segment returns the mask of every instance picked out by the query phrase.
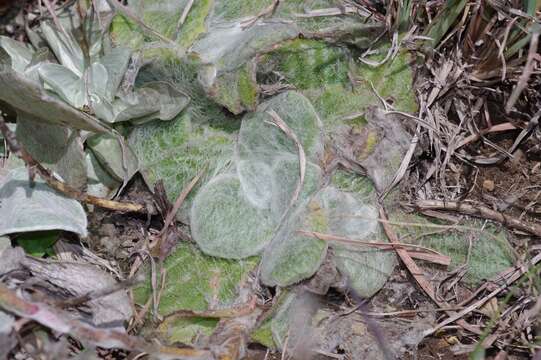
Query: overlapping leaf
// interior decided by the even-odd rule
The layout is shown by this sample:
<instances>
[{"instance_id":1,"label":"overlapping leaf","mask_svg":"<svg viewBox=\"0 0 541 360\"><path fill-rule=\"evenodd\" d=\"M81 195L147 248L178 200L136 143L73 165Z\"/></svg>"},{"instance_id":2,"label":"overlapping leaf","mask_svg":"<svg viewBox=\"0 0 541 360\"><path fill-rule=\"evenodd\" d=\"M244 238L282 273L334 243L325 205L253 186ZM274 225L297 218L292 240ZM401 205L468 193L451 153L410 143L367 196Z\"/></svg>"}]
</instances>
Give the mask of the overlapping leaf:
<instances>
[{"instance_id":1,"label":"overlapping leaf","mask_svg":"<svg viewBox=\"0 0 541 360\"><path fill-rule=\"evenodd\" d=\"M57 193L46 185L43 181L36 179L34 186L31 186L28 176L28 172L24 167L10 171L8 175L0 179L0 235L24 232L51 230L62 230L76 233L84 237L87 233L87 224L86 213L80 204L75 200L67 198Z\"/></svg>"}]
</instances>

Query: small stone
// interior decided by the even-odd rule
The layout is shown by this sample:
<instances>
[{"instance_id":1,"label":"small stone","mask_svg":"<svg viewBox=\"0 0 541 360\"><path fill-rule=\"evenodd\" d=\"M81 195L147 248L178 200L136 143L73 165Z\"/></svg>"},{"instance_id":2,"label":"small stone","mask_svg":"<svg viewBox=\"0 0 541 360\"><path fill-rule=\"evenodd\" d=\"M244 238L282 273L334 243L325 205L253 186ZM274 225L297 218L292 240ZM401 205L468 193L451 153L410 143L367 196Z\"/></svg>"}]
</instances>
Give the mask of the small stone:
<instances>
[{"instance_id":1,"label":"small stone","mask_svg":"<svg viewBox=\"0 0 541 360\"><path fill-rule=\"evenodd\" d=\"M483 189L490 192L494 191L495 187L494 181L492 180L487 180L489 179L485 180L484 180L482 185Z\"/></svg>"}]
</instances>

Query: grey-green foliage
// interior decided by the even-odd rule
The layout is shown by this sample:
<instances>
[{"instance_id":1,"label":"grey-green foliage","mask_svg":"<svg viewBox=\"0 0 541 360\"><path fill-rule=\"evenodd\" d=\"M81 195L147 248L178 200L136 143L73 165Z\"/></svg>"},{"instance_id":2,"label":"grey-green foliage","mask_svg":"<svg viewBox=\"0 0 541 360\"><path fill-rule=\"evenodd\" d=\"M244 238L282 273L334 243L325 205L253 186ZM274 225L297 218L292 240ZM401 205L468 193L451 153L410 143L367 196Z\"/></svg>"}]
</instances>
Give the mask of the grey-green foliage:
<instances>
[{"instance_id":1,"label":"grey-green foliage","mask_svg":"<svg viewBox=\"0 0 541 360\"><path fill-rule=\"evenodd\" d=\"M87 187L86 192L90 195L106 198L112 198L119 187L121 186L122 182L115 179L105 170L90 150L85 153L85 162L87 170Z\"/></svg>"},{"instance_id":2,"label":"grey-green foliage","mask_svg":"<svg viewBox=\"0 0 541 360\"><path fill-rule=\"evenodd\" d=\"M110 175L118 181L127 181L138 171L138 161L136 156L130 147L127 146L121 138L108 135L95 135L87 140L88 147L101 165Z\"/></svg>"},{"instance_id":3,"label":"grey-green foliage","mask_svg":"<svg viewBox=\"0 0 541 360\"><path fill-rule=\"evenodd\" d=\"M321 123L317 114L308 100L297 92L285 92L260 105L256 113L246 115L243 120L239 135L236 154L238 174L245 194L253 205L260 208L271 208L271 200L291 198L300 177L300 171L295 142L289 138L277 126L272 124L272 118L267 111L274 111L290 128L302 145L308 160L307 171L309 180L305 185L305 189L310 187L310 182L317 184L317 167L312 163L317 163L323 149ZM273 207L275 212L277 207L284 209L283 203ZM272 180L279 176L278 183ZM312 186L312 192L318 187Z\"/></svg>"},{"instance_id":4,"label":"grey-green foliage","mask_svg":"<svg viewBox=\"0 0 541 360\"><path fill-rule=\"evenodd\" d=\"M50 188L40 179L35 179L35 185L31 186L28 176L28 171L24 168L19 168L11 171L4 177L0 179L0 235L25 232L52 230L61 230L73 232L83 236L87 235L87 223L86 214L82 206L75 200L64 197Z\"/></svg>"},{"instance_id":5,"label":"grey-green foliage","mask_svg":"<svg viewBox=\"0 0 541 360\"><path fill-rule=\"evenodd\" d=\"M34 117L24 114L20 114L17 120L16 135L20 142L29 153L38 161L54 170L65 182L74 187L82 190L86 184L86 168L84 162L84 152L81 138L76 131L57 125L45 123Z\"/></svg>"},{"instance_id":6,"label":"grey-green foliage","mask_svg":"<svg viewBox=\"0 0 541 360\"><path fill-rule=\"evenodd\" d=\"M512 266L516 260L514 251L508 240L508 233L492 224L484 224L477 220L466 220L462 225L471 228L476 228L480 231L473 231L462 228L454 230L451 226L447 231L431 228L432 224L438 226L443 225L435 223L420 215L407 213L397 209L389 214L390 221L416 224L416 226L396 226L397 233L405 242L417 244L434 249L451 258L450 269L454 270L463 266L466 271L464 278L465 282L476 286L493 277Z\"/></svg>"},{"instance_id":7,"label":"grey-green foliage","mask_svg":"<svg viewBox=\"0 0 541 360\"><path fill-rule=\"evenodd\" d=\"M131 10L144 20L146 24L164 36L179 44L198 65L199 80L209 97L235 114L254 110L258 101L259 90L256 80L256 67L253 61L257 54L264 53L286 40L294 39L300 36L338 40L359 46L366 46L382 31L381 26L369 20L362 22L355 16L338 16L310 18L299 16L308 8L318 9L337 6L333 0L318 1L307 4L303 1L288 1L279 3L272 16L266 16L258 19L256 15L273 3L265 0L245 1L239 0L223 1L202 0L194 3L187 16L184 24L179 27L179 18L188 1L184 0L179 1L163 0L156 1L144 0L130 1ZM114 41L143 51L146 58L152 58L175 55L171 48L171 43L161 43L140 29L136 24L120 15L112 21L112 36Z\"/></svg>"},{"instance_id":8,"label":"grey-green foliage","mask_svg":"<svg viewBox=\"0 0 541 360\"><path fill-rule=\"evenodd\" d=\"M107 132L108 128L93 117L72 107L47 91L38 81L36 66L31 64L33 53L24 43L7 41L3 37L0 49L0 99L9 104L19 113L27 114L40 119L51 124L64 126L96 132Z\"/></svg>"},{"instance_id":9,"label":"grey-green foliage","mask_svg":"<svg viewBox=\"0 0 541 360\"><path fill-rule=\"evenodd\" d=\"M199 192L192 205L191 224L193 237L203 251L211 255L229 258L241 258L263 252L261 268L261 280L268 285L288 286L311 276L315 273L325 258L329 243L306 234L300 234L299 230L322 232L354 237L366 241L385 241L382 235L375 208L370 204L374 197L359 199L331 187L323 188L323 172L320 167L323 150L322 124L309 101L299 93L291 91L281 94L260 105L257 112L244 117L239 134L235 159L236 174L220 175L205 185ZM336 264L346 277L352 278L352 285L362 296L369 296L379 290L394 267L394 256L358 245L346 247L340 244L331 244L337 254ZM300 166L297 145L284 131L273 125L270 111L275 112L298 138L304 149L307 160L304 181L300 183ZM295 203L292 202L299 183L303 186ZM369 217L363 220L359 216Z\"/></svg>"},{"instance_id":10,"label":"grey-green foliage","mask_svg":"<svg viewBox=\"0 0 541 360\"><path fill-rule=\"evenodd\" d=\"M185 201L179 215L183 221L188 222L188 216L192 198L199 188L199 184L203 184L227 167L232 160L236 133L240 125L240 121L227 116L221 107L206 96L197 79L197 72L193 65L187 64L179 59L167 61L156 61L151 65L142 69L138 78L138 85L143 86L149 82L154 82L166 78L177 88L188 95L191 100L185 111L169 122L152 122L134 128L129 137L129 143L134 150L140 162L143 175L152 188L158 180L163 181L169 198L176 199L185 185L200 172L204 171L203 178Z\"/></svg>"},{"instance_id":11,"label":"grey-green foliage","mask_svg":"<svg viewBox=\"0 0 541 360\"><path fill-rule=\"evenodd\" d=\"M270 23L248 28L244 28L240 22L218 24L210 28L208 34L194 44L192 51L200 63L199 78L202 85L206 90L209 96L219 103L227 107L231 112L238 114L245 110L254 110L257 101L256 64L244 65L251 61L259 51L282 41L296 37L299 33L295 26L283 23Z\"/></svg>"},{"instance_id":12,"label":"grey-green foliage","mask_svg":"<svg viewBox=\"0 0 541 360\"><path fill-rule=\"evenodd\" d=\"M321 203L321 207L327 211L329 233L350 239L366 242L387 242L379 223L379 217L377 209L374 205L374 195L365 197L362 202L359 197L351 193L343 192L333 187L328 187L318 195ZM361 244L352 243L348 244L338 242L331 245L334 251L334 260L341 273L347 277L348 283L359 295L366 298L370 297L382 287L394 269L395 261L394 253L388 252Z\"/></svg>"},{"instance_id":13,"label":"grey-green foliage","mask_svg":"<svg viewBox=\"0 0 541 360\"><path fill-rule=\"evenodd\" d=\"M281 299L279 299L279 307L275 315L271 321L271 329L274 342L280 350L284 347L287 337L291 318L293 309L294 309L298 294L294 292L290 292L290 293L283 295Z\"/></svg>"},{"instance_id":14,"label":"grey-green foliage","mask_svg":"<svg viewBox=\"0 0 541 360\"><path fill-rule=\"evenodd\" d=\"M58 14L62 28L45 21L41 23L38 32L32 31L34 44L45 47L34 49L29 45L0 36L0 98L17 111L17 136L32 156L44 164L49 166L69 184L82 190L87 184L87 167L81 137L70 128L110 134L99 137L90 137L89 147L108 174L117 180L128 181L138 169L137 159L127 144L119 144L112 136L113 131L107 123L130 121L139 124L153 119L170 120L177 116L189 103L188 96L165 81L148 82L141 86L133 86L135 71L130 74L125 86L121 86L131 60L132 50L118 46L113 48L103 36L108 24L98 21L92 16L87 16L83 22L70 8L64 13ZM109 197L116 188L106 175L92 178L94 190L98 193L107 193ZM85 31L87 51L86 55L77 39L76 33ZM91 169L94 176L103 169ZM107 183L99 185L99 178Z\"/></svg>"},{"instance_id":15,"label":"grey-green foliage","mask_svg":"<svg viewBox=\"0 0 541 360\"><path fill-rule=\"evenodd\" d=\"M289 203L300 177L300 169L293 165L277 182L274 167L276 163L283 163L285 157L292 161L296 158L296 146L280 129L269 123L272 119L266 111L273 110L286 122L293 131L299 133L300 140L306 148L309 159L315 159L322 148L320 128L321 124L311 104L301 95L294 92L287 92L272 99L260 106L259 111L252 116L247 114L240 129L236 159L237 174L229 176L225 182L221 177L206 184L195 200L192 211L191 222L194 238L205 252L211 247L213 255L238 258L259 253L270 240L276 227L280 222L283 213L272 208L272 200L283 199ZM305 189L312 185L312 192L316 190L320 173L316 165L310 164ZM211 205L220 192L228 194L227 199L223 205ZM257 217L245 224L247 214L249 219L259 214L265 214L265 222ZM276 207L286 210L287 206L279 203ZM257 238L252 235L254 231L261 232ZM231 216L230 209L238 209ZM232 249L233 254L222 249ZM293 181L284 181L291 177ZM246 213L244 217L238 215Z\"/></svg>"},{"instance_id":16,"label":"grey-green foliage","mask_svg":"<svg viewBox=\"0 0 541 360\"><path fill-rule=\"evenodd\" d=\"M164 316L180 309L199 311L230 307L235 304L240 291L239 286L247 282L249 273L257 267L258 258L249 258L245 260L233 260L221 259L203 254L195 245L187 243L181 243L178 247L164 262L164 267L167 271L165 280L166 286L161 296L158 310L160 315ZM199 317L173 317L168 318L158 326L157 333L171 342L192 343L196 335L201 334L210 335L219 320ZM137 304L144 305L152 295L152 287L150 280L135 290L135 300Z\"/></svg>"},{"instance_id":17,"label":"grey-green foliage","mask_svg":"<svg viewBox=\"0 0 541 360\"><path fill-rule=\"evenodd\" d=\"M199 191L194 200L191 215L191 227L193 236L202 250L207 254L220 257L239 259L258 254L268 243L272 237L277 222L272 218L269 209L257 209L252 206L242 191L239 179L236 175L222 175L215 178Z\"/></svg>"},{"instance_id":18,"label":"grey-green foliage","mask_svg":"<svg viewBox=\"0 0 541 360\"><path fill-rule=\"evenodd\" d=\"M294 15L307 10L335 6L334 2L321 0L306 5L303 1L282 2L273 16L260 19L250 26L249 19L270 4L264 1L249 3L234 0L226 2L219 1L201 1L186 19L197 20L200 26L190 28L193 36L175 38L178 43L189 46L189 59L193 61L193 68L171 60L174 53L137 29L137 25L120 18L113 22L112 34L114 41L131 45L142 50L145 58L161 62L171 61L178 66L148 81L174 76L177 85L193 99L186 112L169 124L150 124L136 128L130 137L130 142L142 160L145 176L152 184L162 177L171 197L175 198L186 183L208 162L209 168L200 188L196 188L190 217L194 239L202 249L212 255L235 258L263 252L262 277L266 284L287 286L310 276L317 270L325 256L329 243L311 236L299 234L298 230L329 232L332 225L339 226L346 220L329 219L330 213L339 213L324 196L325 175L321 167L324 137L321 122L311 103L303 95L315 101L328 122L353 112L363 111L377 100L368 86L359 94L351 90L351 80L348 76L352 58L349 50L311 39L309 43L295 40L299 34L366 47L380 27L370 22L364 24L348 16L307 19ZM363 295L373 294L381 285L394 266L394 257L377 250L356 245L355 249L332 242L333 251L354 254L354 259L337 256L335 262L345 275L359 280L353 285ZM259 98L253 68L261 59L268 68L263 76L282 75L286 78L316 70L297 86L304 93L285 92L259 105L254 113L245 113L236 143L233 136L237 129L225 130L227 121L235 124L237 119L219 112L212 114L201 108L217 109L209 99L236 114L246 110L252 111ZM174 40L179 11L185 3L162 0L155 2L143 0L130 4L146 23ZM274 125L267 110L274 110L299 138L307 157L305 178L299 197L292 207L291 201L300 180L300 164L296 143ZM384 241L378 224L371 223L377 230L363 234L364 221L357 219L345 223L356 231L347 234L364 241ZM350 196L335 189L334 196L348 203L348 211L368 211L369 217L375 215L366 208L375 201L372 197L350 200ZM266 62L266 54L288 43L297 50L293 56L279 57ZM397 163L387 164L385 157L377 167L389 167L388 172L396 170ZM379 139L373 137L367 140L368 155ZM395 155L403 151L400 146L389 153ZM186 219L186 208L180 211L181 218ZM356 66L352 75L363 75ZM395 92L389 91L383 95L391 97ZM141 37L129 35L138 32ZM350 110L349 103L356 103Z\"/></svg>"},{"instance_id":19,"label":"grey-green foliage","mask_svg":"<svg viewBox=\"0 0 541 360\"><path fill-rule=\"evenodd\" d=\"M201 109L195 104L190 104L186 112L179 117L167 123L152 122L135 128L129 137L129 143L134 150L141 164L143 176L152 187L159 180L163 181L169 198L176 199L186 184L199 173L203 171L203 177L200 184L204 184L210 179L228 167L233 157L234 137L230 129L232 124L224 123L220 124L218 115L207 118L209 108L214 113L212 104L206 109ZM199 183L186 200L178 215L185 222L189 221L189 211L193 196L200 188Z\"/></svg>"},{"instance_id":20,"label":"grey-green foliage","mask_svg":"<svg viewBox=\"0 0 541 360\"><path fill-rule=\"evenodd\" d=\"M301 208L287 219L280 230L276 233L271 243L264 252L261 267L261 279L263 283L269 286L288 286L299 282L313 275L318 269L325 258L328 246L325 241L302 235L295 232L302 229L312 230L313 218L314 214L304 208Z\"/></svg>"},{"instance_id":21,"label":"grey-green foliage","mask_svg":"<svg viewBox=\"0 0 541 360\"><path fill-rule=\"evenodd\" d=\"M4 53L2 57L3 63L0 81L5 82L8 90L24 86L26 91L21 94L22 99L18 101L12 97L5 91L0 94L1 99L11 104L21 112L30 112L37 117L35 98L40 95L45 101L38 110L45 110L49 107L54 110L58 106L53 100L47 101L47 97L40 94L50 92L74 108L81 110L90 108L99 119L109 123L136 119L139 123L156 118L170 120L186 107L188 100L187 96L166 83L149 84L144 88L131 91L119 88L129 64L132 50L122 47L111 47L102 36L101 22L88 20L95 18L89 15L82 24L77 15L72 22L63 22L65 26L59 28L44 20L40 26L40 34L46 44L52 51L55 57L45 58L39 57L40 53L21 43L4 38L0 39L0 44ZM67 117L63 124L103 133L107 129L96 119L81 112L78 117L82 117L87 124L81 126L82 119L75 121ZM87 55L82 49L75 36L76 31L84 31L89 42ZM23 101L33 101L27 109L22 106ZM7 83L8 79L15 83Z\"/></svg>"}]
</instances>

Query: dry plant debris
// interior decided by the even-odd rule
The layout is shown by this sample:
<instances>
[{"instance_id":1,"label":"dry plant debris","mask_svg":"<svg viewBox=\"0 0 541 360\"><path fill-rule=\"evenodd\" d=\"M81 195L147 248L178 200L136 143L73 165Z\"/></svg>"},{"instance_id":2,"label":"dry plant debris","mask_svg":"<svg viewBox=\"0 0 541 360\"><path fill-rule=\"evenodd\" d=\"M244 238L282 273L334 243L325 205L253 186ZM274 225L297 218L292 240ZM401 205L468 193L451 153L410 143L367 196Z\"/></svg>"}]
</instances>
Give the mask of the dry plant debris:
<instances>
[{"instance_id":1,"label":"dry plant debris","mask_svg":"<svg viewBox=\"0 0 541 360\"><path fill-rule=\"evenodd\" d=\"M541 358L541 197L540 62L541 6L537 1L287 0L52 0L2 1L0 12L0 359L50 358L163 359L320 359L470 358L481 359Z\"/></svg>"}]
</instances>

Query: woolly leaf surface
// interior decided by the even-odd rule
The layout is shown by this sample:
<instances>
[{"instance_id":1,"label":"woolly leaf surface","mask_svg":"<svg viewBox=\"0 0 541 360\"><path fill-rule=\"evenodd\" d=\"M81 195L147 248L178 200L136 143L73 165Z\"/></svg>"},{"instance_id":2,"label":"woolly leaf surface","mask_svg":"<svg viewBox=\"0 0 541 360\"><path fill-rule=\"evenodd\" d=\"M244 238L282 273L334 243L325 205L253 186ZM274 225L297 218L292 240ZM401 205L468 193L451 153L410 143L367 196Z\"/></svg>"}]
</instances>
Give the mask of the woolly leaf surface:
<instances>
[{"instance_id":1,"label":"woolly leaf surface","mask_svg":"<svg viewBox=\"0 0 541 360\"><path fill-rule=\"evenodd\" d=\"M300 180L300 166L298 156L284 156L284 157L276 159L273 165L271 178L272 182L272 189L271 208L274 218L279 219L289 207ZM322 171L320 167L308 161L306 165L304 181L298 198L296 202L302 205L312 195L321 188L322 182Z\"/></svg>"},{"instance_id":2,"label":"woolly leaf surface","mask_svg":"<svg viewBox=\"0 0 541 360\"><path fill-rule=\"evenodd\" d=\"M187 210L191 204L193 196L204 183L227 167L233 156L234 139L230 131L224 131L222 126L204 121L197 121L193 112L197 109L190 108L188 112L169 122L152 122L135 128L129 138L129 142L137 155L143 175L151 187L159 180L163 180L169 199L176 199L186 184L201 171L205 169L204 177L186 201L180 215L186 222L188 217Z\"/></svg>"},{"instance_id":3,"label":"woolly leaf surface","mask_svg":"<svg viewBox=\"0 0 541 360\"><path fill-rule=\"evenodd\" d=\"M213 6L214 0L202 0L194 2L183 24L179 24L180 18L189 0L134 0L129 3L130 9L150 27L165 37L172 39L185 48L188 48L194 41L199 36L206 31L206 19ZM142 31L139 26L121 15L117 15L113 21L111 31L113 39L118 43L138 49L142 46L144 42L152 42L157 40Z\"/></svg>"},{"instance_id":4,"label":"woolly leaf surface","mask_svg":"<svg viewBox=\"0 0 541 360\"><path fill-rule=\"evenodd\" d=\"M241 261L221 259L205 255L193 244L181 243L175 250L164 262L164 266L167 271L165 287L161 297L159 308L160 315L164 316L178 310L202 311L228 307L232 306L237 298L239 286L247 279L248 273L254 269L258 262L258 258L251 258ZM217 319L193 318L181 318L177 317L163 323L157 330L159 334L170 342L179 341L186 343L192 343L196 334L200 333L209 335L217 324ZM151 296L150 278L144 285L135 290L135 302L141 305L145 304Z\"/></svg>"},{"instance_id":5,"label":"woolly leaf surface","mask_svg":"<svg viewBox=\"0 0 541 360\"><path fill-rule=\"evenodd\" d=\"M378 213L373 196L362 201L352 193L345 193L333 187L328 187L318 194L318 199L328 218L328 225L330 234L346 237L350 239L365 242L387 242L378 220ZM345 244L338 242L330 242L334 252L334 260L341 273L346 276L349 284L360 296L368 298L375 294L384 284L393 271L395 264L395 257L392 252L386 251L360 244Z\"/></svg>"},{"instance_id":6,"label":"woolly leaf surface","mask_svg":"<svg viewBox=\"0 0 541 360\"><path fill-rule=\"evenodd\" d=\"M472 285L476 286L493 277L512 266L516 261L514 252L508 240L506 231L499 228L495 225L488 223L483 228L483 222L478 220L467 220L459 225L476 229L480 231L464 230L453 230L452 226L446 231L439 228L434 228L430 225L443 225L443 224L431 221L420 215L404 213L398 209L389 214L390 220L395 222L416 224L412 226L394 226L397 233L405 242L412 243L431 248L451 258L450 271L466 264L466 273L463 280Z\"/></svg>"},{"instance_id":7,"label":"woolly leaf surface","mask_svg":"<svg viewBox=\"0 0 541 360\"><path fill-rule=\"evenodd\" d=\"M220 175L204 186L195 197L191 213L191 228L193 237L203 252L210 255L227 258L239 259L258 254L271 240L276 223L271 216L270 211L256 209L247 200L242 192L240 182L236 175Z\"/></svg>"},{"instance_id":8,"label":"woolly leaf surface","mask_svg":"<svg viewBox=\"0 0 541 360\"><path fill-rule=\"evenodd\" d=\"M321 240L296 233L296 230L303 229L311 229L311 223L321 225L320 213L316 210L310 209L306 212L302 208L292 215L291 215L273 239L271 243L266 249L263 255L261 266L261 279L263 283L269 286L280 286L285 287L299 282L313 275L318 269L326 256L327 248L327 243ZM321 231L325 229L318 229Z\"/></svg>"},{"instance_id":9,"label":"woolly leaf surface","mask_svg":"<svg viewBox=\"0 0 541 360\"><path fill-rule=\"evenodd\" d=\"M288 202L292 197L300 177L300 172L297 145L281 129L271 124L272 118L267 111L275 111L297 137L301 144L308 158L316 162L321 155L323 146L320 120L310 103L306 98L295 92L285 92L258 106L258 112L246 115L243 119L237 143L237 169L244 193L254 206L261 208L272 208L274 214L285 211L284 202ZM315 164L307 163L307 177L301 197L305 197L309 193L314 191L318 181L320 171Z\"/></svg>"},{"instance_id":10,"label":"woolly leaf surface","mask_svg":"<svg viewBox=\"0 0 541 360\"><path fill-rule=\"evenodd\" d=\"M275 159L285 155L297 154L298 150L294 142L280 129L272 123L272 118L268 112L273 111L283 120L299 140L308 158L317 161L322 151L322 142L321 123L317 114L308 99L296 92L289 91L279 95L260 105L256 113L246 115L243 120L239 134L238 145L238 160L257 159L271 165Z\"/></svg>"},{"instance_id":11,"label":"woolly leaf surface","mask_svg":"<svg viewBox=\"0 0 541 360\"><path fill-rule=\"evenodd\" d=\"M354 55L347 48L331 45L319 40L296 39L284 42L273 51L261 57L261 61L258 70L264 76L269 76L274 70L283 76L285 81L292 84L311 100L325 125L325 129L330 130L343 123L345 117L355 113L361 113L370 105L382 106L376 94L388 100L398 110L409 112L414 112L417 108L413 86L413 74L409 65L410 59L407 53L400 53L393 59L378 67L371 67L356 60ZM387 50L385 44L378 49L379 53L368 58L373 61L383 60Z\"/></svg>"}]
</instances>

